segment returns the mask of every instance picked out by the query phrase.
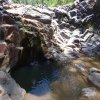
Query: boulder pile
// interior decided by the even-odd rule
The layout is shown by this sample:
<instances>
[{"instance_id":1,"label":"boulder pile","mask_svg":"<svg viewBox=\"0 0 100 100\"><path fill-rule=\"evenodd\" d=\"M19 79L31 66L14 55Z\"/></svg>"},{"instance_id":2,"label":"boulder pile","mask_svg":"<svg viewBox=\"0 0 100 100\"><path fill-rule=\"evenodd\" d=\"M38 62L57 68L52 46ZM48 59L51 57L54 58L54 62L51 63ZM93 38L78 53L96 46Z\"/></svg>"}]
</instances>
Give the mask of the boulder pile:
<instances>
[{"instance_id":1,"label":"boulder pile","mask_svg":"<svg viewBox=\"0 0 100 100\"><path fill-rule=\"evenodd\" d=\"M4 58L6 54L6 63L8 63L7 67L8 66L13 66L18 60L18 52L22 50L24 46L24 49L27 54L26 59L27 59L28 54L26 49L30 49L31 47L30 53L31 51L30 55L34 55L33 51L37 52L36 46L41 49L43 52L46 58L53 58L57 60L63 61L67 61L69 59L74 59L80 57L80 53L85 53L86 55L93 56L100 56L100 38L99 29L100 25L99 21L100 17L100 12L96 10L99 6L98 0L77 0L71 5L67 5L55 7L46 7L44 6L43 8L39 7L34 7L30 5L18 4L7 4L0 8L1 12L0 14L1 16L1 32L0 36L1 40L0 46L1 48L1 60L5 62ZM14 49L14 54L9 52L13 52ZM6 51L5 53L4 55L4 51ZM30 48L27 47L29 46Z\"/></svg>"},{"instance_id":2,"label":"boulder pile","mask_svg":"<svg viewBox=\"0 0 100 100\"><path fill-rule=\"evenodd\" d=\"M100 44L100 40L99 27L100 23L99 22L100 16L100 12L96 10L99 6L98 0L77 0L71 5L67 5L55 7L46 7L44 6L43 8L39 7L34 7L30 5L18 4L4 5L5 10L9 13L12 14L17 17L16 21L22 25L19 24L19 30L21 30L21 32L26 34L27 33L39 40L42 42L35 44L41 46L43 51L46 58L53 58L57 60L64 61L69 60L67 59L72 59L80 57L80 52L90 56L100 56L100 47L99 49Z\"/></svg>"},{"instance_id":3,"label":"boulder pile","mask_svg":"<svg viewBox=\"0 0 100 100\"><path fill-rule=\"evenodd\" d=\"M16 83L14 79L12 79L10 75L6 72L2 71L0 71L0 100L23 100L24 98L25 93L26 93L24 89L23 89Z\"/></svg>"},{"instance_id":4,"label":"boulder pile","mask_svg":"<svg viewBox=\"0 0 100 100\"><path fill-rule=\"evenodd\" d=\"M67 6L69 5L64 6L60 6L56 8L54 8L55 16L54 16L51 24L54 30L53 38L53 42L55 46L56 44L61 49L61 53L58 52L57 49L52 49L53 53L56 52L54 56L59 59L61 60L68 58L72 58L70 59L80 57L80 53L83 53L89 56L100 56L100 33L99 28L100 22L99 24L100 15L100 11L95 10L99 7L100 3L96 3L100 1L96 0L76 0L72 6Z\"/></svg>"}]
</instances>

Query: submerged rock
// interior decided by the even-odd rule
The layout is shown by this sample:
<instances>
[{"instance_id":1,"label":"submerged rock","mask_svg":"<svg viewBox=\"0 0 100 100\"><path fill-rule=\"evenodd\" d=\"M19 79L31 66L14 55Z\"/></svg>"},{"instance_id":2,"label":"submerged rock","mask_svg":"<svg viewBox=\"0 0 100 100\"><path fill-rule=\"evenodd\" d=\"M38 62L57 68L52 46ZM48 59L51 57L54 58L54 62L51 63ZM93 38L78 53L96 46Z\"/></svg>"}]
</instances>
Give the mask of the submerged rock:
<instances>
[{"instance_id":1,"label":"submerged rock","mask_svg":"<svg viewBox=\"0 0 100 100\"><path fill-rule=\"evenodd\" d=\"M100 87L100 69L94 68L90 68L89 73L88 79L95 85L98 87Z\"/></svg>"},{"instance_id":2,"label":"submerged rock","mask_svg":"<svg viewBox=\"0 0 100 100\"><path fill-rule=\"evenodd\" d=\"M86 71L85 70L85 65L80 63L81 64L75 64L76 69L77 68L82 72Z\"/></svg>"}]
</instances>

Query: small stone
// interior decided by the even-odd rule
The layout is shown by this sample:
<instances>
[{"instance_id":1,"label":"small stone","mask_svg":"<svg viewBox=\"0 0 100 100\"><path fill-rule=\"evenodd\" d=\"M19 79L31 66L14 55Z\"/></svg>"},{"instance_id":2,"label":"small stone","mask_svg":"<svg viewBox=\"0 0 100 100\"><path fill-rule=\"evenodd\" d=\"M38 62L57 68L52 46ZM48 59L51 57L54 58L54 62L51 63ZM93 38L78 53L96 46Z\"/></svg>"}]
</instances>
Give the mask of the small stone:
<instances>
[{"instance_id":1,"label":"small stone","mask_svg":"<svg viewBox=\"0 0 100 100\"><path fill-rule=\"evenodd\" d=\"M89 71L88 79L95 85L98 87L100 87L100 69L94 68L90 68Z\"/></svg>"},{"instance_id":2,"label":"small stone","mask_svg":"<svg viewBox=\"0 0 100 100\"><path fill-rule=\"evenodd\" d=\"M85 71L85 67L84 69L85 65L83 64L75 64L75 68L76 66L80 71L84 72L82 71Z\"/></svg>"}]
</instances>

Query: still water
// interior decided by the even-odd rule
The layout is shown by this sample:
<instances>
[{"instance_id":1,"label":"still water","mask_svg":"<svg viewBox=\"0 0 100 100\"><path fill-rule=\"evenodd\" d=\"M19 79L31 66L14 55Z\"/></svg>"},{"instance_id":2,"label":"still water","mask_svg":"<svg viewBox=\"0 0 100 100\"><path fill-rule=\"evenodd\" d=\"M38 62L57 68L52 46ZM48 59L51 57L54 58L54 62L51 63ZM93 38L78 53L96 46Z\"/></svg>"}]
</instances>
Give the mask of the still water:
<instances>
[{"instance_id":1,"label":"still water","mask_svg":"<svg viewBox=\"0 0 100 100\"><path fill-rule=\"evenodd\" d=\"M73 61L73 62L64 66L60 66L60 68L56 63L48 61L47 61L43 63L34 62L26 66L21 67L18 69L11 72L12 77L19 83L21 87L25 89L27 92L26 97L25 95L25 100L81 100L81 92L83 88L89 87L93 87L93 84L88 80L86 76L81 73L74 67L74 64L84 64L85 69L88 71L89 68L92 67L100 68L100 59L91 58L87 57L82 57L78 59Z\"/></svg>"}]
</instances>

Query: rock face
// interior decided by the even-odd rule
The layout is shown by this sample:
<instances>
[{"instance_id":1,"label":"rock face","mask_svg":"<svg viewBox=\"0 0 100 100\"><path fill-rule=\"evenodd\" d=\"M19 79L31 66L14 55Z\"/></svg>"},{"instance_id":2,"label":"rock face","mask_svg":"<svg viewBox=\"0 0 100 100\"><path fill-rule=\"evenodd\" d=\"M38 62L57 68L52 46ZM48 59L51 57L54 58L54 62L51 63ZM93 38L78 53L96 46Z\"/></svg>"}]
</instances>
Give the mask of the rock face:
<instances>
[{"instance_id":1,"label":"rock face","mask_svg":"<svg viewBox=\"0 0 100 100\"><path fill-rule=\"evenodd\" d=\"M26 93L24 89L23 89L13 80L9 74L3 71L0 71L0 100L23 100L24 98L25 93Z\"/></svg>"},{"instance_id":2,"label":"rock face","mask_svg":"<svg viewBox=\"0 0 100 100\"><path fill-rule=\"evenodd\" d=\"M66 10L62 7L60 11L62 10L63 11L59 13L61 14L64 13L65 15L65 17L61 16L61 20L54 20L52 24L55 31L55 34L53 35L54 43L58 45L61 49L61 50L65 52L65 51L69 50L71 52L73 50L73 56L75 58L79 57L79 52L82 52L90 56L99 56L100 52L100 48L99 47L100 43L99 38L100 38L99 33L99 31L97 27L96 26L97 30L95 29L94 25L89 27L87 26L86 25L91 22L91 24L94 20L94 24L96 21L97 23L96 18L99 22L99 17L95 17L100 13L97 13L94 11L95 7L96 3L97 5L98 0L97 1L93 0L76 0L76 1L73 6L70 7L70 8L66 6L65 8L68 10ZM64 52L64 55L67 55L69 59L70 57L67 53L65 54ZM70 50L68 49L69 47L71 48ZM71 55L72 53L70 53L70 54ZM76 55L77 53L77 57Z\"/></svg>"},{"instance_id":3,"label":"rock face","mask_svg":"<svg viewBox=\"0 0 100 100\"><path fill-rule=\"evenodd\" d=\"M20 43L22 39L22 37L23 37L18 29L18 26L15 21L14 16L13 16L7 12L1 7L0 10L0 69L2 69L8 71L11 67L15 65L18 60L18 54L20 50L16 47L20 47Z\"/></svg>"},{"instance_id":4,"label":"rock face","mask_svg":"<svg viewBox=\"0 0 100 100\"><path fill-rule=\"evenodd\" d=\"M25 63L26 62L31 61L31 58L34 59L34 56L40 56L44 55L40 52L47 52L48 46L49 45L51 45L52 44L48 41L51 39L53 32L52 28L50 24L51 24L51 19L54 13L54 12L47 9L42 10L42 9L38 7L38 8L33 7L28 5L15 4L7 5L9 4L5 5L4 6L6 10L3 10L5 9L1 7L0 10L0 31L0 69L3 70L9 71L12 67L12 66L16 65L16 63L20 60ZM42 58L41 56L40 58Z\"/></svg>"},{"instance_id":5,"label":"rock face","mask_svg":"<svg viewBox=\"0 0 100 100\"><path fill-rule=\"evenodd\" d=\"M98 29L99 29L99 24L96 31L95 25L98 24L96 23L100 24L99 21L100 17L98 12L94 12L97 5L98 0L97 1L93 0L76 0L74 4L72 6L66 5L53 8L45 7L43 9L40 7L34 7L30 5L17 4L5 5L4 4L5 12L2 7L1 10L1 15L3 15L3 23L1 20L1 36L0 36L2 41L0 45L1 45L2 48L0 49L1 53L1 61L5 61L4 59L6 54L6 66L3 64L5 66L1 68L9 67L8 68L14 65L18 60L18 56L19 52L22 52L22 55L21 57L27 60L23 62L28 61L27 57L31 58L35 58L31 56L40 56L40 54L36 52L38 52L42 51L43 54L41 56L43 55L47 58L53 58L59 61L63 61L65 62L70 59L75 59L79 57L80 57L80 52L86 54L90 56L100 56L100 47L99 49L100 41L100 37ZM23 47L24 51L23 52L21 51ZM12 15L8 13L12 13L14 15ZM0 62L2 63L0 64L5 63L5 62ZM25 54L27 56L23 56Z\"/></svg>"}]
</instances>

